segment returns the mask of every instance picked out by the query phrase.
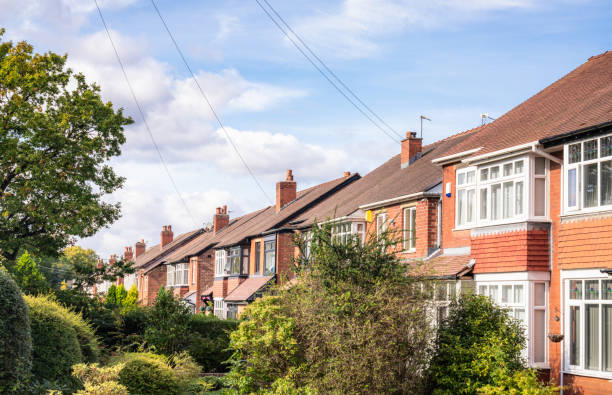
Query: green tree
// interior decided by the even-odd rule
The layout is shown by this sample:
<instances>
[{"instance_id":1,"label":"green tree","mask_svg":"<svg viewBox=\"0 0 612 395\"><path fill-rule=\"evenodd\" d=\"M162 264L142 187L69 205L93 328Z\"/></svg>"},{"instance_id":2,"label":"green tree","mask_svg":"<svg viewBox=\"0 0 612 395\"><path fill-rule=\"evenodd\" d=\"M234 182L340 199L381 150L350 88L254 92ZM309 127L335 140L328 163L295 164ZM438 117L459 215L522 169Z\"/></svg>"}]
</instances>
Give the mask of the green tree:
<instances>
[{"instance_id":1,"label":"green tree","mask_svg":"<svg viewBox=\"0 0 612 395\"><path fill-rule=\"evenodd\" d=\"M116 289L115 296L116 301L116 305L120 307L123 307L126 299L127 297L127 292L123 284L119 284Z\"/></svg>"},{"instance_id":2,"label":"green tree","mask_svg":"<svg viewBox=\"0 0 612 395\"><path fill-rule=\"evenodd\" d=\"M136 285L132 285L132 286L127 293L127 295L123 303L123 307L125 307L129 308L137 305L138 301L138 290Z\"/></svg>"},{"instance_id":3,"label":"green tree","mask_svg":"<svg viewBox=\"0 0 612 395\"><path fill-rule=\"evenodd\" d=\"M149 325L145 333L145 338L148 344L154 348L159 353L168 355L185 350L189 344L189 338L190 334L189 325L191 315L189 307L180 299L174 297L171 291L162 287L159 291L154 303L149 312Z\"/></svg>"},{"instance_id":4,"label":"green tree","mask_svg":"<svg viewBox=\"0 0 612 395\"><path fill-rule=\"evenodd\" d=\"M62 275L55 280L66 281L72 280L75 287L79 289L83 289L105 281L115 281L117 277L132 273L136 270L132 267L132 261L117 260L114 264L107 264L99 265L100 258L93 249L85 249L79 246L70 246L65 248L53 268Z\"/></svg>"},{"instance_id":5,"label":"green tree","mask_svg":"<svg viewBox=\"0 0 612 395\"><path fill-rule=\"evenodd\" d=\"M45 292L49 289L49 285L42 273L39 270L34 258L26 250L19 258L13 268L13 277L24 293L34 295Z\"/></svg>"},{"instance_id":6,"label":"green tree","mask_svg":"<svg viewBox=\"0 0 612 395\"><path fill-rule=\"evenodd\" d=\"M39 255L55 256L75 237L87 237L114 222L120 216L120 205L106 202L103 198L121 187L124 181L109 165L109 160L121 154L120 146L125 142L124 127L134 122L123 114L123 109L115 110L110 102L103 102L98 85L87 83L84 76L66 67L67 55L62 56L51 52L42 54L34 53L32 45L25 42L0 41L0 217L0 249L8 260L14 261L22 249L27 249Z\"/></svg>"},{"instance_id":7,"label":"green tree","mask_svg":"<svg viewBox=\"0 0 612 395\"><path fill-rule=\"evenodd\" d=\"M109 287L105 299L106 304L110 306L116 306L117 304L117 288L114 284Z\"/></svg>"}]
</instances>

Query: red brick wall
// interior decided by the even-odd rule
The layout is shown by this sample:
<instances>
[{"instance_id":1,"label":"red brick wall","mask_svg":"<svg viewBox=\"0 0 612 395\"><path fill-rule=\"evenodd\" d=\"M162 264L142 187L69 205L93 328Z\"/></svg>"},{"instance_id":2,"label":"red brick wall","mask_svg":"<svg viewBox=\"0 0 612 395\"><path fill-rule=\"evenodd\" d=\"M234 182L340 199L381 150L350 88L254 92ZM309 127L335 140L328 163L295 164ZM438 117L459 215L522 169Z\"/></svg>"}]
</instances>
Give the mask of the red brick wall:
<instances>
[{"instance_id":1,"label":"red brick wall","mask_svg":"<svg viewBox=\"0 0 612 395\"><path fill-rule=\"evenodd\" d=\"M507 272L535 270L542 270L547 271L549 267L549 230L521 230L502 233L498 233L473 237L471 241L471 255L476 261L473 273L484 273Z\"/></svg>"},{"instance_id":2,"label":"red brick wall","mask_svg":"<svg viewBox=\"0 0 612 395\"><path fill-rule=\"evenodd\" d=\"M558 238L558 261L561 269L593 268L602 267L610 267L612 258L612 253L609 248L612 243L612 218L600 216L586 219L579 219L573 220L560 224Z\"/></svg>"},{"instance_id":3,"label":"red brick wall","mask_svg":"<svg viewBox=\"0 0 612 395\"><path fill-rule=\"evenodd\" d=\"M296 248L293 237L293 233L287 232L280 233L277 233L276 246L276 272L280 280L287 275L291 279L294 275L293 270L294 260L296 252Z\"/></svg>"},{"instance_id":4,"label":"red brick wall","mask_svg":"<svg viewBox=\"0 0 612 395\"><path fill-rule=\"evenodd\" d=\"M196 294L196 312L199 312L200 308L202 305L201 296L204 291L213 286L215 263L215 256L213 250L207 250L198 257L192 259L197 261L196 285L195 286Z\"/></svg>"},{"instance_id":5,"label":"red brick wall","mask_svg":"<svg viewBox=\"0 0 612 395\"><path fill-rule=\"evenodd\" d=\"M609 394L612 393L612 384L609 380L590 377L569 375L570 374L564 374L564 385L568 388L564 393L570 395L578 394L599 395Z\"/></svg>"},{"instance_id":6,"label":"red brick wall","mask_svg":"<svg viewBox=\"0 0 612 395\"><path fill-rule=\"evenodd\" d=\"M161 287L165 286L166 282L166 265L160 265L150 271L145 275L148 279L146 288L144 289L143 302L144 305L152 305Z\"/></svg>"},{"instance_id":7,"label":"red brick wall","mask_svg":"<svg viewBox=\"0 0 612 395\"><path fill-rule=\"evenodd\" d=\"M466 247L470 246L470 230L454 231L455 223L455 187L456 169L455 165L446 165L443 170L443 177L442 214L442 247L447 248ZM446 183L451 182L451 197L446 197Z\"/></svg>"},{"instance_id":8,"label":"red brick wall","mask_svg":"<svg viewBox=\"0 0 612 395\"><path fill-rule=\"evenodd\" d=\"M219 279L215 279L213 285L213 297L216 298L224 298L227 296L228 292L228 278L221 278Z\"/></svg>"}]
</instances>

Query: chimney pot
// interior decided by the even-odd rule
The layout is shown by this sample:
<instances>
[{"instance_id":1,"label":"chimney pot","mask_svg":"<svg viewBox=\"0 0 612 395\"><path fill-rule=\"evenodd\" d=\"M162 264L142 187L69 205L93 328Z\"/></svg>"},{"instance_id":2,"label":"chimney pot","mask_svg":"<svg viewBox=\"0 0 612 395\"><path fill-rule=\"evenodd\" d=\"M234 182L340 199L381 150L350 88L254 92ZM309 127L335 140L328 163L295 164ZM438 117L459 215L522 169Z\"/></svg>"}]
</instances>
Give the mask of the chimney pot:
<instances>
[{"instance_id":1,"label":"chimney pot","mask_svg":"<svg viewBox=\"0 0 612 395\"><path fill-rule=\"evenodd\" d=\"M227 205L223 205L223 211L222 209L223 214L227 214Z\"/></svg>"},{"instance_id":2,"label":"chimney pot","mask_svg":"<svg viewBox=\"0 0 612 395\"><path fill-rule=\"evenodd\" d=\"M408 131L406 134L406 139L401 141L401 168L404 168L408 166L417 159L421 153L422 149L422 138L416 138L416 132Z\"/></svg>"},{"instance_id":3,"label":"chimney pot","mask_svg":"<svg viewBox=\"0 0 612 395\"><path fill-rule=\"evenodd\" d=\"M217 207L216 210L216 214L221 214L221 207Z\"/></svg>"},{"instance_id":4,"label":"chimney pot","mask_svg":"<svg viewBox=\"0 0 612 395\"><path fill-rule=\"evenodd\" d=\"M343 174L344 177L346 177L350 176L351 172L349 171L345 171Z\"/></svg>"},{"instance_id":5,"label":"chimney pot","mask_svg":"<svg viewBox=\"0 0 612 395\"><path fill-rule=\"evenodd\" d=\"M286 181L293 181L293 177L292 170L290 169L288 169L286 175Z\"/></svg>"}]
</instances>

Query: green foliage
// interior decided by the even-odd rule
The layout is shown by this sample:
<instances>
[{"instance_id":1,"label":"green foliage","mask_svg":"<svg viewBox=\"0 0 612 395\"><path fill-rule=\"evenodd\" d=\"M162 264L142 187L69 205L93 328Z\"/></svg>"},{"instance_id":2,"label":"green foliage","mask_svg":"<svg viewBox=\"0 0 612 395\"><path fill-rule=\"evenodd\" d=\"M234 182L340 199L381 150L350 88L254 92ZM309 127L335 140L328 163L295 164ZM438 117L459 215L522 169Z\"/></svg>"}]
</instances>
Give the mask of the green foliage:
<instances>
[{"instance_id":1,"label":"green foliage","mask_svg":"<svg viewBox=\"0 0 612 395\"><path fill-rule=\"evenodd\" d=\"M231 358L232 368L227 381L239 392L260 391L264 393L418 393L423 391L424 375L431 354L432 332L428 313L429 301L418 283L423 279L406 276L407 265L395 258L390 249L395 244L386 233L363 243L356 237L344 242L331 237L328 227L315 228L311 236L311 256L297 262L297 281L291 288L283 286L273 289L272 296L265 296L247 307L238 329L230 335L230 347L234 352Z\"/></svg>"},{"instance_id":2,"label":"green foliage","mask_svg":"<svg viewBox=\"0 0 612 395\"><path fill-rule=\"evenodd\" d=\"M180 382L175 376L171 368L163 363L150 358L133 358L125 363L119 374L119 383L125 386L128 390L130 394L138 394L165 395L178 394L180 390Z\"/></svg>"},{"instance_id":3,"label":"green foliage","mask_svg":"<svg viewBox=\"0 0 612 395\"><path fill-rule=\"evenodd\" d=\"M7 393L20 392L28 378L32 363L32 346L29 316L29 310L23 298L19 289L7 271L0 264L0 393Z\"/></svg>"},{"instance_id":4,"label":"green foliage","mask_svg":"<svg viewBox=\"0 0 612 395\"><path fill-rule=\"evenodd\" d=\"M229 349L229 333L238 328L238 321L232 320L221 320L214 316L207 316L200 314L196 314L191 317L189 325L191 335L190 338L189 353L206 372L224 372L228 370L229 366L225 363L233 353Z\"/></svg>"},{"instance_id":5,"label":"green foliage","mask_svg":"<svg viewBox=\"0 0 612 395\"><path fill-rule=\"evenodd\" d=\"M114 284L109 287L109 288L106 294L105 300L106 304L110 306L114 306L117 305L117 288Z\"/></svg>"},{"instance_id":6,"label":"green foliage","mask_svg":"<svg viewBox=\"0 0 612 395\"><path fill-rule=\"evenodd\" d=\"M124 301L123 302L122 306L127 308L135 306L138 304L138 290L136 285L132 285L132 286L129 291L128 291Z\"/></svg>"},{"instance_id":7,"label":"green foliage","mask_svg":"<svg viewBox=\"0 0 612 395\"><path fill-rule=\"evenodd\" d=\"M148 309L145 307L141 307L137 305L121 309L117 325L117 329L120 339L118 343L125 350L132 351L136 351L140 349L144 342L144 336L148 322Z\"/></svg>"},{"instance_id":8,"label":"green foliage","mask_svg":"<svg viewBox=\"0 0 612 395\"><path fill-rule=\"evenodd\" d=\"M116 289L115 296L117 306L124 306L125 300L127 296L127 292L123 284L119 284Z\"/></svg>"},{"instance_id":9,"label":"green foliage","mask_svg":"<svg viewBox=\"0 0 612 395\"><path fill-rule=\"evenodd\" d=\"M26 250L18 259L13 268L13 276L16 282L24 293L35 295L46 292L50 287L43 274L39 271L38 266L33 257Z\"/></svg>"},{"instance_id":10,"label":"green foliage","mask_svg":"<svg viewBox=\"0 0 612 395\"><path fill-rule=\"evenodd\" d=\"M61 56L51 52L35 54L31 45L25 42L0 41L0 90L3 94L0 100L0 201L0 249L10 261L14 261L19 251L26 248L40 255L54 256L75 237L87 237L114 222L120 215L120 205L104 202L104 195L112 193L122 186L124 179L118 176L108 164L110 159L121 154L120 147L126 140L122 129L133 121L123 116L122 109L115 110L110 102L103 103L98 85L87 83L84 76L66 68L67 56Z\"/></svg>"},{"instance_id":11,"label":"green foliage","mask_svg":"<svg viewBox=\"0 0 612 395\"><path fill-rule=\"evenodd\" d=\"M73 367L73 376L77 378L83 385L84 389L76 392L76 395L128 395L127 388L119 383L119 373L124 366L121 364L105 367L101 367L97 364L78 364Z\"/></svg>"},{"instance_id":12,"label":"green foliage","mask_svg":"<svg viewBox=\"0 0 612 395\"><path fill-rule=\"evenodd\" d=\"M145 339L150 347L162 354L169 355L179 352L186 349L189 343L189 324L191 317L191 313L189 308L181 299L173 297L172 292L162 287L159 292L155 300L154 304L149 311L149 317L148 326L145 333Z\"/></svg>"},{"instance_id":13,"label":"green foliage","mask_svg":"<svg viewBox=\"0 0 612 395\"><path fill-rule=\"evenodd\" d=\"M512 375L508 375L506 371L500 371L501 374L496 378L496 384L493 385L489 384L479 388L478 393L482 395L520 395L524 394L535 395L554 395L560 392L561 387L551 386L547 386L540 383L537 378L536 371L532 369L524 369L516 372Z\"/></svg>"},{"instance_id":14,"label":"green foliage","mask_svg":"<svg viewBox=\"0 0 612 395\"><path fill-rule=\"evenodd\" d=\"M483 296L465 295L451 305L448 318L439 327L435 345L435 352L429 370L432 389L436 394L475 394L482 388L501 388L512 383L519 383L522 376L515 376L525 369L526 363L520 353L525 344L525 336L520 322L510 317L506 310L492 303L489 298Z\"/></svg>"},{"instance_id":15,"label":"green foliage","mask_svg":"<svg viewBox=\"0 0 612 395\"><path fill-rule=\"evenodd\" d=\"M34 378L38 381L48 381L71 385L74 382L70 379L71 367L75 364L83 362L83 357L77 333L69 317L73 313L46 297L40 296L24 296L25 300L29 307L32 338L32 354L33 358L32 373Z\"/></svg>"}]
</instances>

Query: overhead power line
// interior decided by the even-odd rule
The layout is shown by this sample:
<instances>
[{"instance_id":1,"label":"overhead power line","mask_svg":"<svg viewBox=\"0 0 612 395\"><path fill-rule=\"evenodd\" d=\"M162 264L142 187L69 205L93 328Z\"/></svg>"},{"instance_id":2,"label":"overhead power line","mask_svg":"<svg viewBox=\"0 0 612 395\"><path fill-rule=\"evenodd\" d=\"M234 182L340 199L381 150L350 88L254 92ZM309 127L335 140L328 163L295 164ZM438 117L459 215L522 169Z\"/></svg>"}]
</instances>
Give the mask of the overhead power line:
<instances>
[{"instance_id":1,"label":"overhead power line","mask_svg":"<svg viewBox=\"0 0 612 395\"><path fill-rule=\"evenodd\" d=\"M211 103L198 81L194 73L188 63L174 36L168 26L154 0L150 0L165 29L174 45L188 71L191 75L196 85L214 117L237 155L258 187L271 205L274 203L263 187L241 154L232 138L221 121L220 118Z\"/></svg>"},{"instance_id":2,"label":"overhead power line","mask_svg":"<svg viewBox=\"0 0 612 395\"><path fill-rule=\"evenodd\" d=\"M296 48L335 89L351 104L375 126L382 132L396 142L400 142L390 134L393 133L401 139L404 138L396 131L375 112L352 90L346 84L338 75L331 70L327 65L290 26L267 0L262 0L280 21L280 24L277 20L261 2L260 0L254 0L268 17L287 38ZM305 50L292 38L289 32L301 43ZM376 118L383 125L388 129L388 131L372 118ZM349 97L350 94L361 106ZM339 83L346 91L342 90L338 85ZM328 75L322 70L324 69L330 74ZM319 66L312 58L319 62ZM332 79L336 79L337 85ZM310 57L306 52L310 53ZM367 113L368 111L372 116Z\"/></svg>"},{"instance_id":3,"label":"overhead power line","mask_svg":"<svg viewBox=\"0 0 612 395\"><path fill-rule=\"evenodd\" d=\"M147 131L163 167L175 191L182 203L187 213L191 218L196 228L198 224L180 192L174 179L171 174L166 162L156 142L148 123L143 110L138 100L129 78L114 42L112 38L106 22L97 0L94 0L97 10L110 42L125 79L126 83Z\"/></svg>"}]
</instances>

